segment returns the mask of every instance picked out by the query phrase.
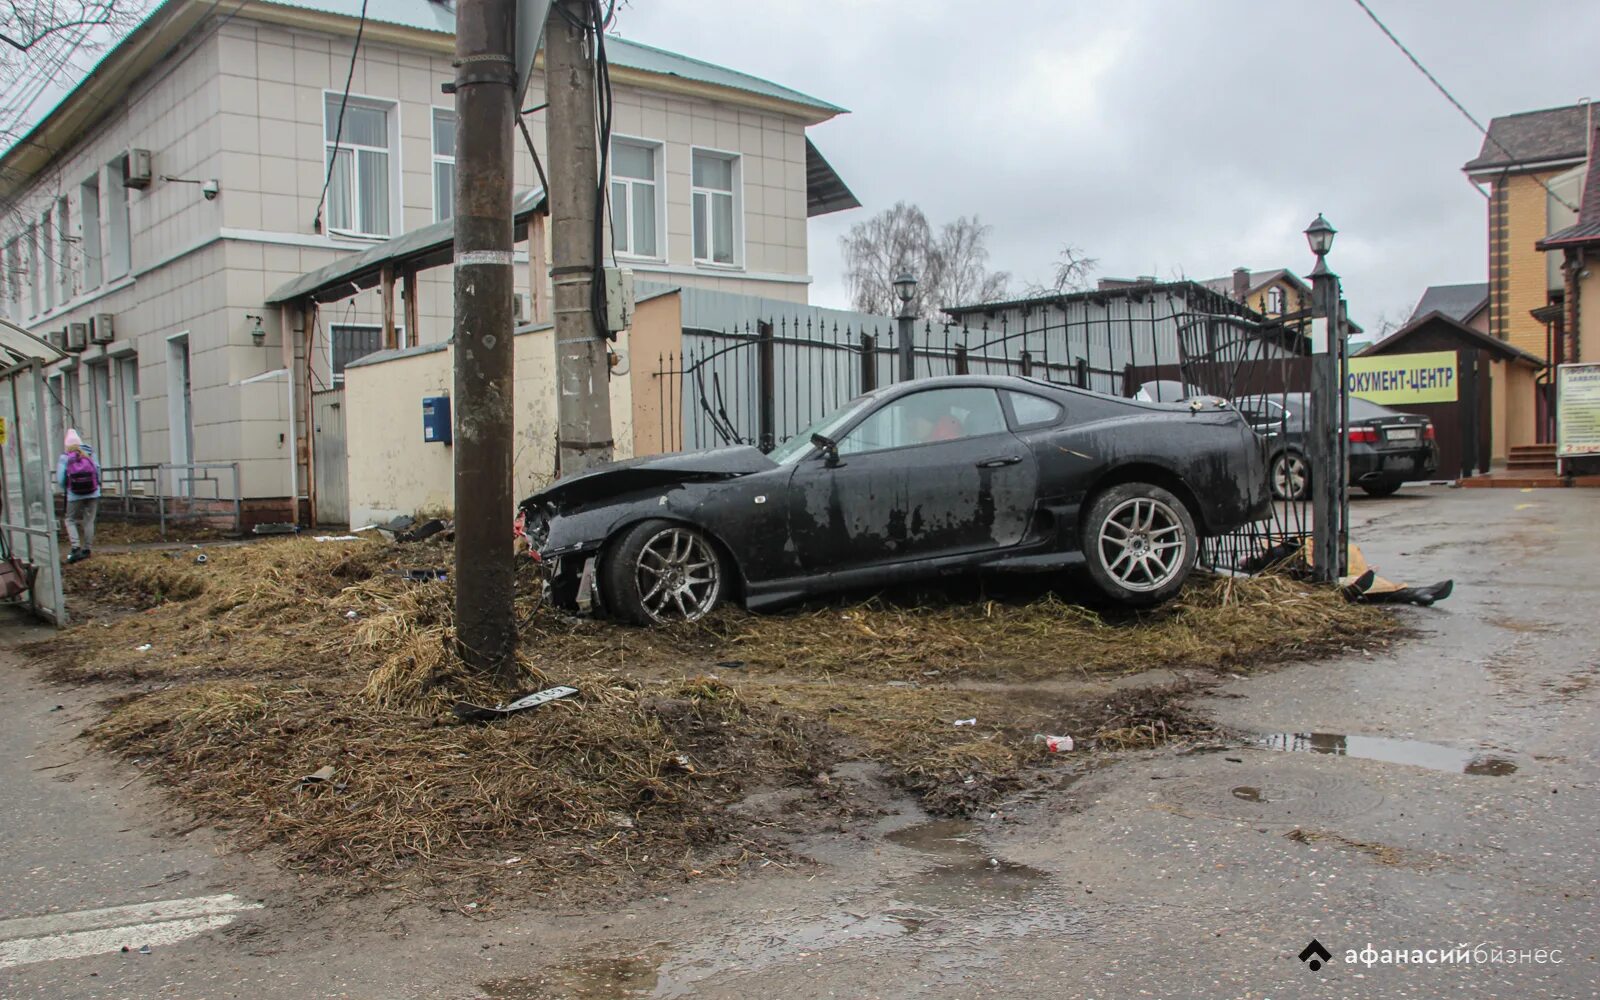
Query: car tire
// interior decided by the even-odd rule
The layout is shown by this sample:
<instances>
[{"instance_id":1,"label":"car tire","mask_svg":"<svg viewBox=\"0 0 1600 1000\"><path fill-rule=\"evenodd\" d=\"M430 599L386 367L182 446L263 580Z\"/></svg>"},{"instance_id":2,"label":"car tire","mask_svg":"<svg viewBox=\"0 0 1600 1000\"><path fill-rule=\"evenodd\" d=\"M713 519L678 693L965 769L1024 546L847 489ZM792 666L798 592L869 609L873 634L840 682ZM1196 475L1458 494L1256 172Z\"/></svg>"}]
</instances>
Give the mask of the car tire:
<instances>
[{"instance_id":1,"label":"car tire","mask_svg":"<svg viewBox=\"0 0 1600 1000\"><path fill-rule=\"evenodd\" d=\"M702 531L681 522L653 519L633 525L608 544L601 560L599 585L604 606L613 616L634 624L648 626L697 621L719 605L727 589L727 571L716 545Z\"/></svg>"},{"instance_id":2,"label":"car tire","mask_svg":"<svg viewBox=\"0 0 1600 1000\"><path fill-rule=\"evenodd\" d=\"M1359 484L1361 489L1371 497L1387 497L1397 492L1404 483L1397 481L1381 481L1379 482Z\"/></svg>"},{"instance_id":3,"label":"car tire","mask_svg":"<svg viewBox=\"0 0 1600 1000\"><path fill-rule=\"evenodd\" d=\"M1269 476L1271 491L1274 498L1283 501L1298 501L1306 499L1309 495L1311 483L1310 468L1304 456L1297 451L1287 450L1278 453L1272 460Z\"/></svg>"},{"instance_id":4,"label":"car tire","mask_svg":"<svg viewBox=\"0 0 1600 1000\"><path fill-rule=\"evenodd\" d=\"M1192 514L1184 503L1166 489L1149 483L1133 482L1116 485L1095 496L1088 506L1081 528L1081 541L1089 575L1096 587L1114 601L1127 606L1150 607L1170 599L1182 588L1198 557L1199 537Z\"/></svg>"}]
</instances>

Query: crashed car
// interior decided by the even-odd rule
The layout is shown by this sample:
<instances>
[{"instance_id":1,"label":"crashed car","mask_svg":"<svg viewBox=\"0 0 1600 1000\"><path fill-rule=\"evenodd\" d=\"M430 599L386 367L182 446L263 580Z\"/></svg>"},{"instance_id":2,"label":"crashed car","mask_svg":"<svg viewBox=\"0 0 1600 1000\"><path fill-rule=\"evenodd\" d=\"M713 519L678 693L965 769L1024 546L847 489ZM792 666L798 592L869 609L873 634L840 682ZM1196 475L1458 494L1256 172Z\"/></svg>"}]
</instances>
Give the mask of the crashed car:
<instances>
[{"instance_id":1,"label":"crashed car","mask_svg":"<svg viewBox=\"0 0 1600 1000\"><path fill-rule=\"evenodd\" d=\"M609 615L641 625L698 619L726 600L760 610L826 593L991 568L1047 572L1082 566L1099 591L1128 606L1155 605L1178 592L1195 563L1202 538L1264 516L1270 506L1263 455L1252 429L1227 405L1145 403L1018 377L958 376L898 383L856 398L769 453L742 445L623 461L560 481L519 505L530 544L547 566L554 602L570 608L592 595Z\"/></svg>"}]
</instances>

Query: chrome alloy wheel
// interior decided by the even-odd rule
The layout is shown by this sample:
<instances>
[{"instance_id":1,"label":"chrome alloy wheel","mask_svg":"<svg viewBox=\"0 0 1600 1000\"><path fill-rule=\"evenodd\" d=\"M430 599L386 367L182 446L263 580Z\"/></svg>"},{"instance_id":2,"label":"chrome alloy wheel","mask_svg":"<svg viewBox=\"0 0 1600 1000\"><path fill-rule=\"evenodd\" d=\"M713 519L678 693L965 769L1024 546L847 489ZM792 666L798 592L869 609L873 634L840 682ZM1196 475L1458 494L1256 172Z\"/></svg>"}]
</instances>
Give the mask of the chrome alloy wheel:
<instances>
[{"instance_id":1,"label":"chrome alloy wheel","mask_svg":"<svg viewBox=\"0 0 1600 1000\"><path fill-rule=\"evenodd\" d=\"M1305 495L1308 483L1308 471L1304 459L1294 453L1286 452L1277 458L1273 465L1273 492L1278 499L1292 500L1299 499Z\"/></svg>"},{"instance_id":2,"label":"chrome alloy wheel","mask_svg":"<svg viewBox=\"0 0 1600 1000\"><path fill-rule=\"evenodd\" d=\"M641 549L636 565L638 592L646 613L656 622L696 621L716 605L721 585L720 561L706 540L696 532L680 528L666 528L650 538Z\"/></svg>"},{"instance_id":3,"label":"chrome alloy wheel","mask_svg":"<svg viewBox=\"0 0 1600 1000\"><path fill-rule=\"evenodd\" d=\"M1100 558L1108 573L1129 591L1142 592L1157 590L1182 572L1187 545L1183 523L1171 507L1161 500L1145 497L1138 497L1124 501L1112 510L1100 528L1098 540Z\"/></svg>"}]
</instances>

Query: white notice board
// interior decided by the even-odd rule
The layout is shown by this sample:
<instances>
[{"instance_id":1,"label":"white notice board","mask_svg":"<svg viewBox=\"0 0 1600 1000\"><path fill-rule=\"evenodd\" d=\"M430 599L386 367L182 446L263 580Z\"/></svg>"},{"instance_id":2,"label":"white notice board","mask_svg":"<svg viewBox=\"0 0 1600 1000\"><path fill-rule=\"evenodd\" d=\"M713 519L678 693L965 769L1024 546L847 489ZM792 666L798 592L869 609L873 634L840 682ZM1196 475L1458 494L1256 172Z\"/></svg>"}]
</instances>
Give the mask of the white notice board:
<instances>
[{"instance_id":1,"label":"white notice board","mask_svg":"<svg viewBox=\"0 0 1600 1000\"><path fill-rule=\"evenodd\" d=\"M1557 365L1556 453L1558 458L1570 458L1600 455L1600 363L1577 363Z\"/></svg>"}]
</instances>

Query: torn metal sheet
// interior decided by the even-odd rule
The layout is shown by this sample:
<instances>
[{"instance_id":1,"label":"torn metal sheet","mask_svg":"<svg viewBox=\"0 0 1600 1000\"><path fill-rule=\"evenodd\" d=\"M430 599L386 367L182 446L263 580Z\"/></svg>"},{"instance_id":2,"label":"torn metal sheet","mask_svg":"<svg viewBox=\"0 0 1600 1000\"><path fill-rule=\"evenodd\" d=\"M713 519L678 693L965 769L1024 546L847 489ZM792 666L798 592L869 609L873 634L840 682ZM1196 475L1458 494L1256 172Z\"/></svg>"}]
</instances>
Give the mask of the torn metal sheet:
<instances>
[{"instance_id":1,"label":"torn metal sheet","mask_svg":"<svg viewBox=\"0 0 1600 1000\"><path fill-rule=\"evenodd\" d=\"M452 709L455 715L463 721L478 722L490 721L533 708L549 702L570 697L579 693L576 688L568 686L555 686L523 697L511 702L490 707L463 701L456 702Z\"/></svg>"}]
</instances>

